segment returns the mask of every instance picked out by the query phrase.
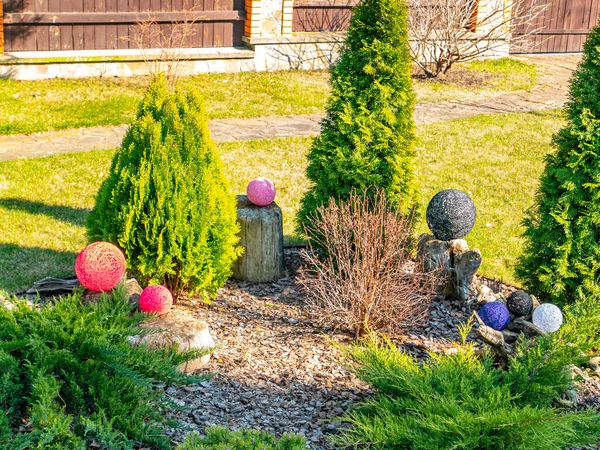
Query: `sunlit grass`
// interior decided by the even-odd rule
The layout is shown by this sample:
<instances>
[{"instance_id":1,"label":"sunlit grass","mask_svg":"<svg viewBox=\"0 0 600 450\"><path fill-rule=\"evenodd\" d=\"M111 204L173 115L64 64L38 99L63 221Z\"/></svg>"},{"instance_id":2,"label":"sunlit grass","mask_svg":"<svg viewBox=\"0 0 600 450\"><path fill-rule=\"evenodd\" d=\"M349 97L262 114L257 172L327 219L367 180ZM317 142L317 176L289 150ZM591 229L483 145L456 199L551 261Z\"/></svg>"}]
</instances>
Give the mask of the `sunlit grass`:
<instances>
[{"instance_id":1,"label":"sunlit grass","mask_svg":"<svg viewBox=\"0 0 600 450\"><path fill-rule=\"evenodd\" d=\"M130 122L135 114L137 106L149 81L149 77L113 78L102 78L65 80L57 79L33 81L0 80L0 135L38 132L74 128L107 125L118 125ZM208 112L211 118L243 118L265 116L309 114L323 112L329 91L327 72L290 71L286 72L251 72L228 74L205 74L182 79L182 84L196 86L205 95ZM535 66L504 58L501 62L489 61L459 65L450 73L456 75L440 81L415 79L414 85L418 102L438 102L446 100L468 100L510 91L527 89L535 84Z\"/></svg>"},{"instance_id":2,"label":"sunlit grass","mask_svg":"<svg viewBox=\"0 0 600 450\"><path fill-rule=\"evenodd\" d=\"M524 210L532 205L544 157L552 148L550 144L551 136L563 124L559 112L534 113L481 116L420 127L418 132L416 172L420 187L420 204L423 210L431 197L440 189L455 188L469 192L477 206L478 214L476 226L468 238L470 245L479 248L483 254L482 274L514 282L512 266L521 249L522 219ZM46 276L62 276L71 274L75 254L86 244L84 223L88 210L93 207L95 193L107 173L113 151L96 151L0 163L0 289L17 289ZM243 193L247 182L256 176L268 176L277 186L277 202L283 210L284 230L288 242L293 242L294 217L300 198L308 186L304 171L311 138L290 138L272 140L220 144L225 169L234 193ZM426 231L422 223L419 231Z\"/></svg>"}]
</instances>

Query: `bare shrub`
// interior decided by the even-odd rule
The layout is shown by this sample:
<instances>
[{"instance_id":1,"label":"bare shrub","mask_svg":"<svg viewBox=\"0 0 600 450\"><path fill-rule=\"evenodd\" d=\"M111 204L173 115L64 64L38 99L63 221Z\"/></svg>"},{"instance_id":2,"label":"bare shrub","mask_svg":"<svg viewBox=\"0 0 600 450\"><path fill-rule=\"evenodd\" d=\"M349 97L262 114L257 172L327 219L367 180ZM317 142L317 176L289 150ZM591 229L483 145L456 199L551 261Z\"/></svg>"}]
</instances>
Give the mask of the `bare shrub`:
<instances>
[{"instance_id":1,"label":"bare shrub","mask_svg":"<svg viewBox=\"0 0 600 450\"><path fill-rule=\"evenodd\" d=\"M177 81L182 75L184 65L190 58L190 48L192 44L192 40L197 31L198 15L194 7L189 7L185 1L179 19L164 23L160 22L151 13L138 16L132 36L124 38L131 41L139 50L150 74L154 75L163 74L171 86L175 85Z\"/></svg>"},{"instance_id":2,"label":"bare shrub","mask_svg":"<svg viewBox=\"0 0 600 450\"><path fill-rule=\"evenodd\" d=\"M531 36L539 32L540 28L536 27L537 19L549 5L543 0L488 0L484 2L472 0L413 0L409 15L409 26L411 42L411 56L415 63L427 77L436 77L441 73L446 73L455 63L470 61L479 57L501 51L501 47L510 46L524 52L532 51L535 43Z\"/></svg>"},{"instance_id":3,"label":"bare shrub","mask_svg":"<svg viewBox=\"0 0 600 450\"><path fill-rule=\"evenodd\" d=\"M394 211L382 191L378 190L372 197L354 191L347 201L337 203L333 200L325 207L320 207L306 235L313 236L309 251L304 254L309 266L300 269L299 282L306 292L308 311L317 322L327 324L353 332L357 338L373 330L397 331L420 321L428 308L428 298L435 290L437 274L425 272L411 260L415 242L412 236L414 213L404 216Z\"/></svg>"}]
</instances>

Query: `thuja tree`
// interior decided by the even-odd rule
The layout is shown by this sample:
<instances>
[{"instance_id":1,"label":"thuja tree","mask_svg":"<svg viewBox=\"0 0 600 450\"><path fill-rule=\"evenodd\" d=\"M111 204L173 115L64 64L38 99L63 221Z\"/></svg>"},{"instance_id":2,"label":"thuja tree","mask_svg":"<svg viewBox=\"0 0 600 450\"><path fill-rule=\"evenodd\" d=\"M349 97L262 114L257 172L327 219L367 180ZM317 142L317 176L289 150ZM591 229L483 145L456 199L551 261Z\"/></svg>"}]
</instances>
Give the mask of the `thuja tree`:
<instances>
[{"instance_id":1,"label":"thuja tree","mask_svg":"<svg viewBox=\"0 0 600 450\"><path fill-rule=\"evenodd\" d=\"M109 175L98 192L95 206L87 222L88 237L93 240L107 240L119 246L125 251L129 267L146 283L163 283L176 294L189 293L201 293L208 299L229 277L234 259L238 256L236 210L235 198L229 193L228 184L223 174L221 160L209 131L207 115L201 98L196 91L171 91L163 77L153 79L139 108L136 120L128 131L119 150L115 153Z\"/></svg>"},{"instance_id":2,"label":"thuja tree","mask_svg":"<svg viewBox=\"0 0 600 450\"><path fill-rule=\"evenodd\" d=\"M405 0L363 0L354 10L340 59L331 69L331 95L327 107L327 117L322 121L321 134L315 140L309 152L307 174L312 186L302 199L298 217L298 231L302 233L311 222L318 207L327 204L330 198L347 199L354 188L359 191L376 187L384 190L387 197L402 209L412 204L414 195L411 163L414 155L414 125L412 117L414 105L414 94L411 83L411 62L408 42L407 21L408 10Z\"/></svg>"},{"instance_id":3,"label":"thuja tree","mask_svg":"<svg viewBox=\"0 0 600 450\"><path fill-rule=\"evenodd\" d=\"M572 80L569 102L566 109L568 124L553 138L557 151L547 157L546 163L535 205L524 220L526 245L517 267L517 273L528 288L546 300L561 303L572 301L579 293L585 294L597 289L600 272L600 27L596 27L591 33L584 47L583 59Z\"/></svg>"}]
</instances>

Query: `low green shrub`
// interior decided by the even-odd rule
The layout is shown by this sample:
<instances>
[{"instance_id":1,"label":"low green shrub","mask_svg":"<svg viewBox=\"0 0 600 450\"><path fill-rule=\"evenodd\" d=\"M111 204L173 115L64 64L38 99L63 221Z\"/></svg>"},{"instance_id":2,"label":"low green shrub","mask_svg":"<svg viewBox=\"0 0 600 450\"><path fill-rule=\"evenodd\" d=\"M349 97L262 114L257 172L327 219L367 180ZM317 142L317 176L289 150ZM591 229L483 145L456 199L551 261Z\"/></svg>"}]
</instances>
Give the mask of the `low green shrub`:
<instances>
[{"instance_id":1,"label":"low green shrub","mask_svg":"<svg viewBox=\"0 0 600 450\"><path fill-rule=\"evenodd\" d=\"M151 445L163 449L170 448L169 442L162 429L168 422L164 416L166 402L161 391L152 386L158 381L168 383L189 383L199 379L180 374L176 369L177 364L199 356L198 352L178 353L175 348L159 351L142 346L135 348L126 342L128 336L139 333L138 324L143 316L131 313L131 307L125 299L124 286L119 286L113 296L103 295L98 304L85 306L77 295L58 300L52 305L31 308L24 302L15 300L13 310L0 306L0 448L8 450L31 449L85 449L94 440L113 450L125 450L134 448L134 443Z\"/></svg>"},{"instance_id":2,"label":"low green shrub","mask_svg":"<svg viewBox=\"0 0 600 450\"><path fill-rule=\"evenodd\" d=\"M210 427L205 430L206 437L201 437L197 434L189 435L184 443L177 447L177 450L268 450L306 450L306 442L304 438L298 435L284 435L280 440L266 432L255 430L243 430L231 431L218 427Z\"/></svg>"},{"instance_id":3,"label":"low green shrub","mask_svg":"<svg viewBox=\"0 0 600 450\"><path fill-rule=\"evenodd\" d=\"M597 346L600 308L597 298L575 304L565 312L566 323L559 332L538 338L534 342L521 340L505 371L496 366L491 354L476 355L474 346L463 341L454 355L431 355L430 359L420 364L388 342L383 343L373 338L360 345L345 348L344 352L355 364L352 368L358 376L379 390L379 395L343 418L351 427L335 438L335 442L344 446L384 449L409 449L413 450L456 449L488 450L504 449L541 450L560 449L596 443L600 440L600 417L596 411L574 412L554 408L551 403L574 383L566 366L586 360L582 353ZM462 329L463 337L469 332Z\"/></svg>"}]
</instances>

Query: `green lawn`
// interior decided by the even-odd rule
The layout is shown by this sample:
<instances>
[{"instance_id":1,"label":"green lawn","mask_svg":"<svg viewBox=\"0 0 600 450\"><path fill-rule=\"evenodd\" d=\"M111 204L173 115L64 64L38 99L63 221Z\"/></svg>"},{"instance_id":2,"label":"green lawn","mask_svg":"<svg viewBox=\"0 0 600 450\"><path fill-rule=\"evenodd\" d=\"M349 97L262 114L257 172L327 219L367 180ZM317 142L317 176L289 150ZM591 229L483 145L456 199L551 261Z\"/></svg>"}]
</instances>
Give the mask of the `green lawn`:
<instances>
[{"instance_id":1,"label":"green lawn","mask_svg":"<svg viewBox=\"0 0 600 450\"><path fill-rule=\"evenodd\" d=\"M552 134L564 123L559 112L536 113L483 116L419 127L416 171L420 186L420 203L424 208L431 197L440 189L457 188L469 192L478 208L478 216L475 228L468 238L470 245L481 249L484 259L481 273L514 282L511 266L521 249L521 222L523 211L532 204L545 154L551 150L550 141ZM86 214L93 205L94 196L109 167L112 151L98 151L0 163L0 289L11 290L28 285L44 276L62 276L70 274L76 253L85 245L84 226ZM222 155L233 192L242 193L247 182L256 176L265 175L273 180L278 190L277 202L281 205L284 215L284 231L289 239L293 229L294 214L301 194L308 187L304 174L306 153L311 141L310 137L221 144Z\"/></svg>"},{"instance_id":2,"label":"green lawn","mask_svg":"<svg viewBox=\"0 0 600 450\"><path fill-rule=\"evenodd\" d=\"M149 80L146 76L127 78L98 78L78 80L58 80L28 81L0 80L0 135L27 133L102 125L117 125L129 122L134 116L138 103ZM182 83L198 87L206 97L207 110L212 118L242 118L264 116L322 113L328 93L328 74L324 72L308 72L292 71L271 73L257 72L200 75L184 79ZM506 58L500 60L471 63L459 66L443 79L435 81L415 79L415 88L419 102L437 102L447 100L473 99L509 91L529 89L537 83L536 66Z\"/></svg>"}]
</instances>

